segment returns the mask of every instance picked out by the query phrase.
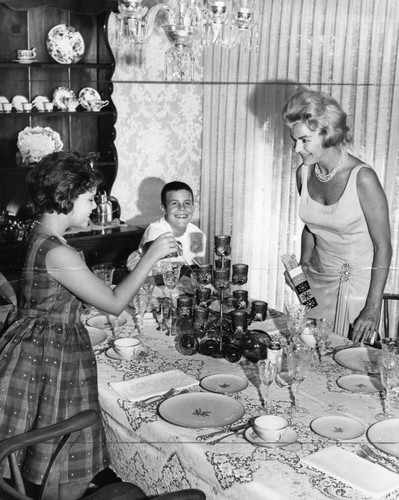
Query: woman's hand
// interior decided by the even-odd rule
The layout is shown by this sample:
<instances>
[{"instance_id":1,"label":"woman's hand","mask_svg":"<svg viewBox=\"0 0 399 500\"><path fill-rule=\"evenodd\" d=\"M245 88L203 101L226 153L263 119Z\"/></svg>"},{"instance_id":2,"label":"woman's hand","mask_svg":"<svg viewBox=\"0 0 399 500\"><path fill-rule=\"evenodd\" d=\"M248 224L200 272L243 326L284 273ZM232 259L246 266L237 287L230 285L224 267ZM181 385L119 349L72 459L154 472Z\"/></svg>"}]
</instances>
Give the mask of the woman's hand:
<instances>
[{"instance_id":1,"label":"woman's hand","mask_svg":"<svg viewBox=\"0 0 399 500\"><path fill-rule=\"evenodd\" d=\"M178 248L174 235L170 232L161 235L156 238L147 248L145 254L147 257L152 259L156 261L163 258L172 253L176 252Z\"/></svg>"},{"instance_id":2,"label":"woman's hand","mask_svg":"<svg viewBox=\"0 0 399 500\"><path fill-rule=\"evenodd\" d=\"M378 330L380 320L381 310L381 304L378 306L370 306L366 305L360 313L354 323L353 335L353 339L352 339L354 343L365 342L373 342L375 339L375 335Z\"/></svg>"}]
</instances>

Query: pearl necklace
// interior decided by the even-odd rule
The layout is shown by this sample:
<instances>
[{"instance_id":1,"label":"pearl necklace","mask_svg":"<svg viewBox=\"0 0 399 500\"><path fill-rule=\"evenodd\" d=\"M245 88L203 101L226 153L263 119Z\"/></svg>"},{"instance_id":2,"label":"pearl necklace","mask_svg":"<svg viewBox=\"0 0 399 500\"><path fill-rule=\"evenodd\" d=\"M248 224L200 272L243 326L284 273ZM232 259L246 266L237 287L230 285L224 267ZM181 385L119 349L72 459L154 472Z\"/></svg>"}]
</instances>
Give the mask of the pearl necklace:
<instances>
[{"instance_id":1,"label":"pearl necklace","mask_svg":"<svg viewBox=\"0 0 399 500\"><path fill-rule=\"evenodd\" d=\"M42 222L38 220L36 220L35 223L45 227L48 229L58 237L61 241L66 243L66 239L63 236L59 235L57 231L56 231L50 226L45 223Z\"/></svg>"},{"instance_id":2,"label":"pearl necklace","mask_svg":"<svg viewBox=\"0 0 399 500\"><path fill-rule=\"evenodd\" d=\"M332 171L326 174L323 174L320 169L319 164L316 164L314 169L315 173L316 176L319 181L323 183L329 182L343 166L348 158L348 154L345 150L341 149L341 154L340 158L338 162Z\"/></svg>"}]
</instances>

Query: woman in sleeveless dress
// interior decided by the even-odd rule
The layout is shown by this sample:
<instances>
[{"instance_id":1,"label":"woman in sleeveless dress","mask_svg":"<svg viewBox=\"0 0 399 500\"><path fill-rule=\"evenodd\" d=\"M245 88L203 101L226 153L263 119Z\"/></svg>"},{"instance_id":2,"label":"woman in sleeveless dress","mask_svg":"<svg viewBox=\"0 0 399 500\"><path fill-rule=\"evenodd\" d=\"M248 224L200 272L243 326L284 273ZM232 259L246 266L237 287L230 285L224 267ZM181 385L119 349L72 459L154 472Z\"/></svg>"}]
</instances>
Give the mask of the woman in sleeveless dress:
<instances>
[{"instance_id":1,"label":"woman in sleeveless dress","mask_svg":"<svg viewBox=\"0 0 399 500\"><path fill-rule=\"evenodd\" d=\"M392 250L391 243L388 207L385 194L374 170L343 149L344 144L351 141L346 115L335 99L321 92L301 89L287 101L282 112L283 120L290 130L294 151L301 156L302 163L297 170L297 184L300 195L299 215L304 224L302 236L300 264L307 276L318 305L309 313L313 318L323 318L333 321L335 333L346 336L353 323L353 341L371 340L378 328L381 313L382 297L388 273Z\"/></svg>"},{"instance_id":2,"label":"woman in sleeveless dress","mask_svg":"<svg viewBox=\"0 0 399 500\"><path fill-rule=\"evenodd\" d=\"M59 152L47 156L28 174L28 187L35 207L40 216L33 228L28 247L23 275L21 299L19 303L19 316L0 338L0 440L32 429L46 427L70 417L85 409L100 411L98 400L96 363L88 334L80 319L82 301L111 314L120 315L140 287L156 261L177 249L174 236L169 233L158 238L134 270L113 290L89 270L80 254L62 236L69 227L87 227L92 210L96 207L94 197L100 178L90 166L88 159L78 154ZM108 461L102 425L98 424L84 430L63 464L59 497L64 500L73 500L82 496L93 477L108 465ZM57 443L51 442L32 447L17 458L22 465L24 478L28 483L39 484ZM2 464L1 475L8 476L7 468Z\"/></svg>"}]
</instances>

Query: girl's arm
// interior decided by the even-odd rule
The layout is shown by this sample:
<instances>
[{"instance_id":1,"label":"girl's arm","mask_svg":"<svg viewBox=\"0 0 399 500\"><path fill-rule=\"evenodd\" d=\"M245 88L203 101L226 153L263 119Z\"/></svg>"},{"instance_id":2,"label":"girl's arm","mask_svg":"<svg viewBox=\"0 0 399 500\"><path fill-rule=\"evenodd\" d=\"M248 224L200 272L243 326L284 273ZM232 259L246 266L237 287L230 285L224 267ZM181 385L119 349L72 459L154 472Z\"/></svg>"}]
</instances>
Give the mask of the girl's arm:
<instances>
[{"instance_id":1,"label":"girl's arm","mask_svg":"<svg viewBox=\"0 0 399 500\"><path fill-rule=\"evenodd\" d=\"M175 239L171 233L165 233L156 239L143 256L137 265L122 282L112 289L90 271L80 256L72 247L64 246L53 249L46 255L46 266L50 275L81 300L107 313L118 315L123 311L144 282L153 266L159 260L177 249Z\"/></svg>"}]
</instances>

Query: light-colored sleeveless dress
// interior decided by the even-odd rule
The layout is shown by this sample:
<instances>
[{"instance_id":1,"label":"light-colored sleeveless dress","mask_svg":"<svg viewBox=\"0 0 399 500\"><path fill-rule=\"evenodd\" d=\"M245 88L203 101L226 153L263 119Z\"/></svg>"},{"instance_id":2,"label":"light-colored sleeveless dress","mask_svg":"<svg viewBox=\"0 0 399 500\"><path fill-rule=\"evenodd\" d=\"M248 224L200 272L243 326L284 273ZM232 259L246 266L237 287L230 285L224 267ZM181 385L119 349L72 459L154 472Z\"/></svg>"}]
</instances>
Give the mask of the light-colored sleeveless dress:
<instances>
[{"instance_id":1,"label":"light-colored sleeveless dress","mask_svg":"<svg viewBox=\"0 0 399 500\"><path fill-rule=\"evenodd\" d=\"M314 295L318 303L317 307L311 310L310 317L319 318L323 317L334 321L334 332L347 337L350 325L357 317L364 306L370 284L373 255L373 246L361 205L358 197L356 184L358 172L362 168L371 168L366 165L360 164L352 169L344 191L336 203L329 205L321 204L312 199L308 191L309 167L302 164L302 185L299 210L299 216L314 236L316 245L312 256L308 278Z\"/></svg>"}]
</instances>

